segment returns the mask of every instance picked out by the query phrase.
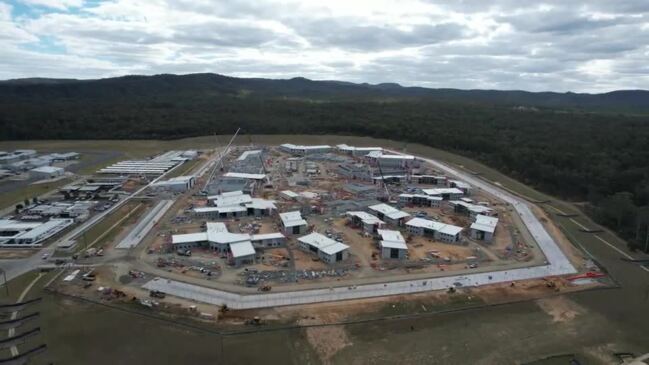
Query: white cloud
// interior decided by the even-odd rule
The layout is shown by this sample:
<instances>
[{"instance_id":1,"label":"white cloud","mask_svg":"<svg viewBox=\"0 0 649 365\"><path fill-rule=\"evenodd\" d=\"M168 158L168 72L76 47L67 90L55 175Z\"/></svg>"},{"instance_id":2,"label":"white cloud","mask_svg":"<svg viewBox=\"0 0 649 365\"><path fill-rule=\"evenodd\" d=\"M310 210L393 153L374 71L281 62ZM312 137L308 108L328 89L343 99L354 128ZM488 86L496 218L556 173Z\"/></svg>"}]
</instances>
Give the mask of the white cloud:
<instances>
[{"instance_id":1,"label":"white cloud","mask_svg":"<svg viewBox=\"0 0 649 365\"><path fill-rule=\"evenodd\" d=\"M279 77L303 76L318 79L336 79L360 82L395 82L433 87L496 88L539 90L605 91L609 89L646 87L649 71L644 61L649 53L649 7L644 0L613 2L603 0L579 1L466 0L460 1L405 0L397 2L390 0L266 0L110 0L97 3L80 0L25 0L33 12L14 16L10 5L0 3L0 45L5 51L0 59L0 77L8 78L40 76L92 78L131 73L152 74L166 72L217 72L236 76Z\"/></svg>"},{"instance_id":2,"label":"white cloud","mask_svg":"<svg viewBox=\"0 0 649 365\"><path fill-rule=\"evenodd\" d=\"M82 0L21 0L22 3L33 6L43 6L49 8L61 10L65 10L71 7L79 7L83 5L84 1Z\"/></svg>"}]
</instances>

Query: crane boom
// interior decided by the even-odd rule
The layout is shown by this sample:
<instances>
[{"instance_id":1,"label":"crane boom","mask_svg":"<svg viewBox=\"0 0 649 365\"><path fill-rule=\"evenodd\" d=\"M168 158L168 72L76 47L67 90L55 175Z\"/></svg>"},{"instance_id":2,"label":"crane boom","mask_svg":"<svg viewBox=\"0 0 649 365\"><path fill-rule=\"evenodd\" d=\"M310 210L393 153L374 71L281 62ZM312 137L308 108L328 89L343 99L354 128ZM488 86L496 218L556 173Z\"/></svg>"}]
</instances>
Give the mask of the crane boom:
<instances>
[{"instance_id":1,"label":"crane boom","mask_svg":"<svg viewBox=\"0 0 649 365\"><path fill-rule=\"evenodd\" d=\"M223 159L228 153L231 145L237 136L240 130L240 128L238 128L235 133L231 138L225 148L217 157L212 170L208 178L205 182L205 184L203 187L203 191L206 191L208 185L210 181L211 181L218 170L219 166L222 166L222 161Z\"/></svg>"}]
</instances>

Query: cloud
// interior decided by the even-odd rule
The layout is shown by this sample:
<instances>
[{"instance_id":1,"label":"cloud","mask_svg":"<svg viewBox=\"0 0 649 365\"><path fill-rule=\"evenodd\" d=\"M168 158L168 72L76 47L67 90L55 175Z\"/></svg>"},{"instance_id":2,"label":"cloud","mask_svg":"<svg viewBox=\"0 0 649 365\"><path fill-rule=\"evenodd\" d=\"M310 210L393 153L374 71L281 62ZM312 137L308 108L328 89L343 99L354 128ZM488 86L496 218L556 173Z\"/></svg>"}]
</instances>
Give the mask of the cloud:
<instances>
[{"instance_id":1,"label":"cloud","mask_svg":"<svg viewBox=\"0 0 649 365\"><path fill-rule=\"evenodd\" d=\"M65 10L72 7L79 7L83 5L84 1L82 0L21 0L21 2L31 6L41 6L49 8L61 10Z\"/></svg>"},{"instance_id":2,"label":"cloud","mask_svg":"<svg viewBox=\"0 0 649 365\"><path fill-rule=\"evenodd\" d=\"M466 0L452 1L430 0L269 0L265 1L245 0L109 0L100 2L79 0L13 0L12 4L0 3L0 47L4 48L0 62L0 79L32 76L94 78L126 74L214 72L239 76L287 78L301 76L317 79L334 79L359 82L394 82L432 87L493 88L594 92L625 88L645 88L649 81L646 59L649 54L649 2L642 0L615 1L515 0Z\"/></svg>"}]
</instances>

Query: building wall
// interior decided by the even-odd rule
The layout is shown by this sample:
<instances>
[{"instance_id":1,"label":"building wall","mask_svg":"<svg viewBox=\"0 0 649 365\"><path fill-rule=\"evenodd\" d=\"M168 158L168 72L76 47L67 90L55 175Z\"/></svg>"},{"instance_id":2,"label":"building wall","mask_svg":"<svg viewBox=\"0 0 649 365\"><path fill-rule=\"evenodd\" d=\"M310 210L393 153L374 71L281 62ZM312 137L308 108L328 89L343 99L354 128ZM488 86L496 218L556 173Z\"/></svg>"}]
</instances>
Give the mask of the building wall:
<instances>
[{"instance_id":1,"label":"building wall","mask_svg":"<svg viewBox=\"0 0 649 365\"><path fill-rule=\"evenodd\" d=\"M302 225L300 226L296 226L299 228L299 232L294 233L294 227L284 227L283 233L288 236L292 235L296 235L305 234L307 230L307 226L306 225Z\"/></svg>"},{"instance_id":2,"label":"building wall","mask_svg":"<svg viewBox=\"0 0 649 365\"><path fill-rule=\"evenodd\" d=\"M391 253L392 249L390 248L386 247L382 248L382 258L385 259L391 259ZM405 259L407 254L407 250L405 250L397 249L398 253L398 259L401 260Z\"/></svg>"}]
</instances>

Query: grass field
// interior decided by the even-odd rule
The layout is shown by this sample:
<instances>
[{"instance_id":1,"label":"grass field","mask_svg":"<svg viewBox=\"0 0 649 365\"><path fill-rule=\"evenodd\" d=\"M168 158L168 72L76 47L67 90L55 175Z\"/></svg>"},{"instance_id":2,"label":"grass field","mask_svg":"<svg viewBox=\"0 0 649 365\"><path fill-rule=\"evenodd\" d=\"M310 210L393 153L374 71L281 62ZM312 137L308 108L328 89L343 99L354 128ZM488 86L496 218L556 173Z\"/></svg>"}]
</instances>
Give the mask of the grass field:
<instances>
[{"instance_id":1,"label":"grass field","mask_svg":"<svg viewBox=\"0 0 649 365\"><path fill-rule=\"evenodd\" d=\"M110 241L118 234L121 226L131 223L136 220L143 211L143 203L135 201L129 201L119 208L105 217L99 222L82 234L79 240L80 243L79 248L80 250L84 249L90 245L92 245L96 248L100 248L106 242ZM132 213L128 218L122 221L131 211Z\"/></svg>"},{"instance_id":2,"label":"grass field","mask_svg":"<svg viewBox=\"0 0 649 365\"><path fill-rule=\"evenodd\" d=\"M72 182L69 178L59 180L45 183L28 185L10 193L4 194L0 194L0 209L11 207L19 203L21 203L26 199L30 200L34 197L40 196Z\"/></svg>"},{"instance_id":3,"label":"grass field","mask_svg":"<svg viewBox=\"0 0 649 365\"><path fill-rule=\"evenodd\" d=\"M196 159L187 162L182 165L176 169L170 172L166 175L167 178L171 178L179 176L182 176L190 174L192 170L202 163L206 162L205 161L200 159Z\"/></svg>"}]
</instances>

